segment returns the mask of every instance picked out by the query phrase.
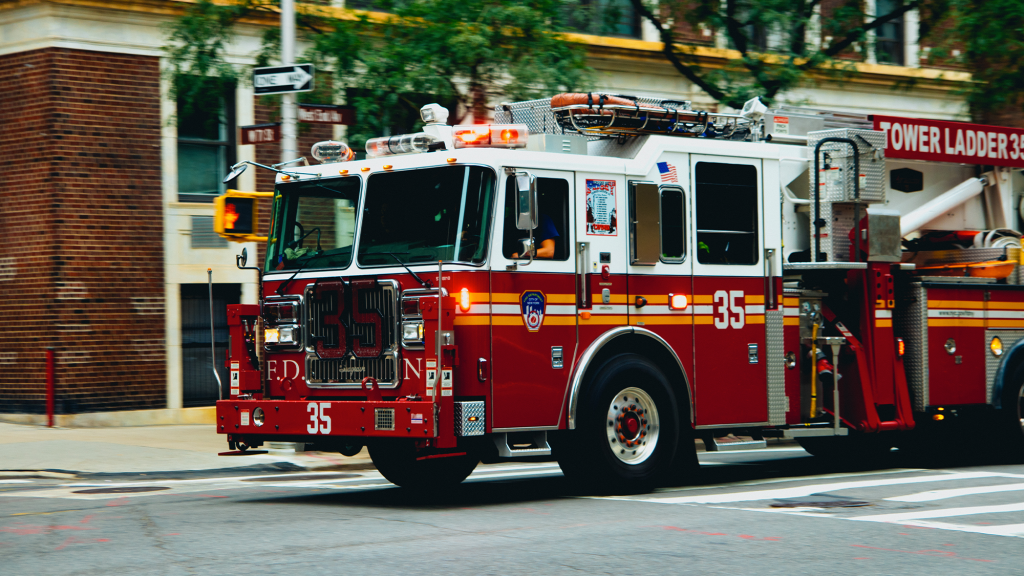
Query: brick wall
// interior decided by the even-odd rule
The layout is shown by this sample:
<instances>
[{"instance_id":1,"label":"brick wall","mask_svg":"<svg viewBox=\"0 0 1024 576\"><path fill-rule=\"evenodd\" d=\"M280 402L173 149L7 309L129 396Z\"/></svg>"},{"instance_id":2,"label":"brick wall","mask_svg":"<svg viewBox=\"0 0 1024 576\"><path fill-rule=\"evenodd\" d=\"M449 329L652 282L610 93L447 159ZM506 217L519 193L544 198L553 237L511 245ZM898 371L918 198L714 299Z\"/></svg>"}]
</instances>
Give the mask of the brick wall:
<instances>
[{"instance_id":1,"label":"brick wall","mask_svg":"<svg viewBox=\"0 0 1024 576\"><path fill-rule=\"evenodd\" d=\"M0 316L12 321L0 334L0 411L43 411L45 389L44 348L56 348L56 384L58 413L166 406L164 322L159 70L157 58L51 48L0 57L0 153L6 168L0 191L0 228L4 235L0 269Z\"/></svg>"}]
</instances>

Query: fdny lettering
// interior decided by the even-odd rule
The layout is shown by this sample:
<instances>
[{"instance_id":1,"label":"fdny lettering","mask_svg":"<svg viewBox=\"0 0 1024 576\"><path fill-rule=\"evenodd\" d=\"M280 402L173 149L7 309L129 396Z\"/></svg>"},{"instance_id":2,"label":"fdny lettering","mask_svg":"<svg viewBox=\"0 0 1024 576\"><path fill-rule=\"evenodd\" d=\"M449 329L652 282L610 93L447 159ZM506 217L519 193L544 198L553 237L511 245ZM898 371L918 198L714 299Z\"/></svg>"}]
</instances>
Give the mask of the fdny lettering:
<instances>
[{"instance_id":1,"label":"fdny lettering","mask_svg":"<svg viewBox=\"0 0 1024 576\"><path fill-rule=\"evenodd\" d=\"M714 324L717 329L726 329L730 327L737 329L742 329L745 325L745 313L743 301L745 297L743 291L735 290L729 291L719 290L714 293L714 302L718 305L714 317Z\"/></svg>"},{"instance_id":2,"label":"fdny lettering","mask_svg":"<svg viewBox=\"0 0 1024 576\"><path fill-rule=\"evenodd\" d=\"M283 380L291 378L298 378L300 374L300 367L298 362L294 360L267 360L267 375L269 380ZM281 370L282 374L278 377L277 374L278 368L278 362L282 363ZM295 370L290 370L291 366Z\"/></svg>"},{"instance_id":3,"label":"fdny lettering","mask_svg":"<svg viewBox=\"0 0 1024 576\"><path fill-rule=\"evenodd\" d=\"M521 297L521 310L527 329L531 332L539 331L542 324L545 311L545 297L543 293L539 291L525 291Z\"/></svg>"},{"instance_id":4,"label":"fdny lettering","mask_svg":"<svg viewBox=\"0 0 1024 576\"><path fill-rule=\"evenodd\" d=\"M406 358L404 360L404 372L403 379L410 379L410 373L414 374L414 377L418 379L422 372L422 358L415 358L416 363L414 367L412 359Z\"/></svg>"}]
</instances>

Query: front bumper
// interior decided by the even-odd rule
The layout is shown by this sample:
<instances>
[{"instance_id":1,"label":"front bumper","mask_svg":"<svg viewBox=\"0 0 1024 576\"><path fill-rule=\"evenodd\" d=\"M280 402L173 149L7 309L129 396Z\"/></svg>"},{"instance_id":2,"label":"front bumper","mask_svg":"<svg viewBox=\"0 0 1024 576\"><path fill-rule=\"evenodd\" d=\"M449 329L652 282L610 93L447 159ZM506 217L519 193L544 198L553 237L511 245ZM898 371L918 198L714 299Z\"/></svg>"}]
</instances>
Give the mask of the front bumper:
<instances>
[{"instance_id":1,"label":"front bumper","mask_svg":"<svg viewBox=\"0 0 1024 576\"><path fill-rule=\"evenodd\" d=\"M216 403L217 433L236 436L255 437L267 440L291 441L294 437L350 437L431 438L437 436L433 403L429 401L293 401L266 400L223 400ZM263 410L263 423L257 427L254 417L257 407Z\"/></svg>"}]
</instances>

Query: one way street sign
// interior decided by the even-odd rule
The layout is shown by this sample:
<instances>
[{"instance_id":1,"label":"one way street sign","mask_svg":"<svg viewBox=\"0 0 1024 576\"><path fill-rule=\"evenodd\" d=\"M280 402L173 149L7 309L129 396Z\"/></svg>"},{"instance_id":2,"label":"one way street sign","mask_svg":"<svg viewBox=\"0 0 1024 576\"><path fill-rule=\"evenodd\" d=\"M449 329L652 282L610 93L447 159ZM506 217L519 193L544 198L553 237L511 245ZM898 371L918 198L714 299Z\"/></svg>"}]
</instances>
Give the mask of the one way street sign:
<instances>
[{"instance_id":1,"label":"one way street sign","mask_svg":"<svg viewBox=\"0 0 1024 576\"><path fill-rule=\"evenodd\" d=\"M314 68L312 64L297 64L288 66L257 68L253 70L253 76L254 94L259 95L299 92L307 92L313 90Z\"/></svg>"}]
</instances>

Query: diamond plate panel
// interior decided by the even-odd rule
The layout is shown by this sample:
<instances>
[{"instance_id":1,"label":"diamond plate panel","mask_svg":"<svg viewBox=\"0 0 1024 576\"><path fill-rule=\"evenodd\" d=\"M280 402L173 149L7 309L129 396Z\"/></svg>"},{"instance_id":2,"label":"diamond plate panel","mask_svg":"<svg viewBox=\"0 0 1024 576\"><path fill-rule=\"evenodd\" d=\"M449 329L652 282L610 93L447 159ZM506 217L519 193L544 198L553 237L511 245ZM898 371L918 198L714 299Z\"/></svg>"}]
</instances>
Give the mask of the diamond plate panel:
<instances>
[{"instance_id":1,"label":"diamond plate panel","mask_svg":"<svg viewBox=\"0 0 1024 576\"><path fill-rule=\"evenodd\" d=\"M997 336L1002 340L1004 351L1009 351L1015 343L1024 338L1024 330L987 329L986 331L984 352L986 360L986 403L991 404L993 400L994 378L999 367L1006 355L1005 353L999 357L994 356L990 350L990 345L993 338Z\"/></svg>"},{"instance_id":2,"label":"diamond plate panel","mask_svg":"<svg viewBox=\"0 0 1024 576\"><path fill-rule=\"evenodd\" d=\"M908 384L911 392L914 411L923 412L928 404L928 370L927 357L928 339L927 316L927 289L920 283L913 283L910 287L909 294L910 298L906 305L898 306L895 312L894 323L896 335L904 338L906 350L903 359L903 363Z\"/></svg>"},{"instance_id":3,"label":"diamond plate panel","mask_svg":"<svg viewBox=\"0 0 1024 576\"><path fill-rule=\"evenodd\" d=\"M477 436L485 434L485 401L458 401L454 403L455 427L455 436Z\"/></svg>"},{"instance_id":4,"label":"diamond plate panel","mask_svg":"<svg viewBox=\"0 0 1024 576\"><path fill-rule=\"evenodd\" d=\"M858 147L860 178L859 201L868 203L885 202L885 164L884 159L885 137L884 132L871 130L843 128L810 132L808 136L808 145L812 155L817 143L826 138L846 138L854 140ZM822 174L820 181L827 193L822 196L822 201L833 201L850 202L859 200L854 193L854 180L858 175L854 173L853 149L849 144L839 143L825 143L819 153L829 157L821 161ZM812 189L812 194L818 193Z\"/></svg>"},{"instance_id":5,"label":"diamond plate panel","mask_svg":"<svg viewBox=\"0 0 1024 576\"><path fill-rule=\"evenodd\" d=\"M767 377L768 385L768 425L782 425L786 423L786 417L787 401L785 391L785 361L783 315L783 309L765 311L766 339Z\"/></svg>"}]
</instances>

